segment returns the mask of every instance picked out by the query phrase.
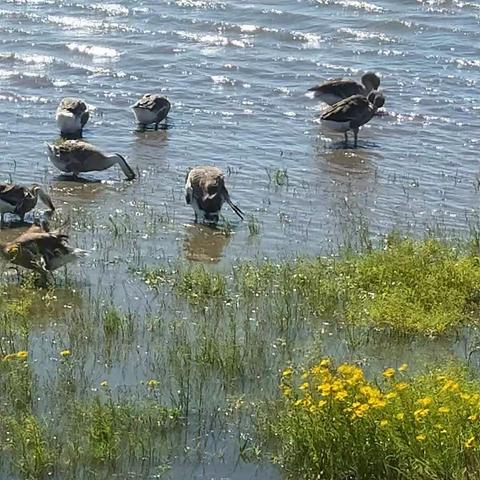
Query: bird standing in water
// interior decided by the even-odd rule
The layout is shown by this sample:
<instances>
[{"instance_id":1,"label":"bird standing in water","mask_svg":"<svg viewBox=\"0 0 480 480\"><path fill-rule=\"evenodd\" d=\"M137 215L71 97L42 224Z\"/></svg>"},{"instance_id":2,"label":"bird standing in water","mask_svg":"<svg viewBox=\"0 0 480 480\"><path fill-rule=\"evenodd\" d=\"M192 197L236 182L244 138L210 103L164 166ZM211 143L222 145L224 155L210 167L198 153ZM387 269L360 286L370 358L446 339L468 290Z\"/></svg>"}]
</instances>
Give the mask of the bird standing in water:
<instances>
[{"instance_id":1,"label":"bird standing in water","mask_svg":"<svg viewBox=\"0 0 480 480\"><path fill-rule=\"evenodd\" d=\"M322 84L316 86L309 89L309 91L313 93L314 98L318 98L330 105L332 105L342 100L355 95L360 95L367 96L372 90L378 90L380 83L380 79L374 72L366 72L361 78L361 84L351 79L338 79L330 80Z\"/></svg>"},{"instance_id":2,"label":"bird standing in water","mask_svg":"<svg viewBox=\"0 0 480 480\"><path fill-rule=\"evenodd\" d=\"M361 95L355 95L341 101L328 108L321 116L321 123L329 129L335 131L344 132L346 144L348 141L347 132L351 130L354 132L354 147L357 147L357 140L360 127L365 124L373 117L377 110L384 105L384 98L381 93L372 91L367 98Z\"/></svg>"},{"instance_id":3,"label":"bird standing in water","mask_svg":"<svg viewBox=\"0 0 480 480\"><path fill-rule=\"evenodd\" d=\"M11 213L19 216L22 221L23 221L25 214L34 209L37 204L39 198L53 212L55 208L49 195L38 185L33 185L29 187L13 184L0 184L0 226L3 221L3 213Z\"/></svg>"},{"instance_id":4,"label":"bird standing in water","mask_svg":"<svg viewBox=\"0 0 480 480\"><path fill-rule=\"evenodd\" d=\"M170 111L171 105L167 98L154 94L146 94L131 107L138 123L141 129L144 130L148 125L153 124L155 125L155 130L158 130L159 123L165 119Z\"/></svg>"},{"instance_id":5,"label":"bird standing in water","mask_svg":"<svg viewBox=\"0 0 480 480\"><path fill-rule=\"evenodd\" d=\"M118 164L129 181L134 179L136 175L132 168L128 164L123 156L119 154L105 154L100 150L89 143L78 140L67 140L54 145L47 144L49 157L53 164L60 170L66 173L70 173L77 178L79 173L105 170L116 164Z\"/></svg>"},{"instance_id":6,"label":"bird standing in water","mask_svg":"<svg viewBox=\"0 0 480 480\"><path fill-rule=\"evenodd\" d=\"M29 229L20 235L14 240L0 246L0 252L10 263L21 266L25 268L33 270L41 274L45 281L47 273L55 270L82 257L88 255L88 251L72 247L68 243L68 235L62 233L58 230L50 231L44 226L32 225Z\"/></svg>"},{"instance_id":7,"label":"bird standing in water","mask_svg":"<svg viewBox=\"0 0 480 480\"><path fill-rule=\"evenodd\" d=\"M89 119L90 115L87 105L82 99L68 97L63 99L62 99L56 111L56 120L62 136L68 138L81 138L83 128Z\"/></svg>"},{"instance_id":8,"label":"bird standing in water","mask_svg":"<svg viewBox=\"0 0 480 480\"><path fill-rule=\"evenodd\" d=\"M243 212L231 200L225 185L223 172L216 167L210 166L199 166L192 169L187 173L185 187L185 193L186 203L193 207L195 214L195 222L202 222L215 225L218 221L220 212L224 202L227 202L236 214L243 220Z\"/></svg>"}]
</instances>

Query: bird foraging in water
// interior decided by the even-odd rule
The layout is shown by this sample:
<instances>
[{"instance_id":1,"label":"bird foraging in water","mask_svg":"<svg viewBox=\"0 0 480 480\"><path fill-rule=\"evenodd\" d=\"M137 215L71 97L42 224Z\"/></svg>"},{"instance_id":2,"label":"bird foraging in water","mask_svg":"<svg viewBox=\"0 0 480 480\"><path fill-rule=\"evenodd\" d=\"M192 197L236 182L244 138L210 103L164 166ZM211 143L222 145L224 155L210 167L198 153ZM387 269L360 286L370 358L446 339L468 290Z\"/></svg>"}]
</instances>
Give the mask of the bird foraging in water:
<instances>
[{"instance_id":1,"label":"bird foraging in water","mask_svg":"<svg viewBox=\"0 0 480 480\"><path fill-rule=\"evenodd\" d=\"M345 99L354 95L360 95L367 96L371 91L378 90L380 83L380 79L374 72L366 72L361 78L361 84L351 79L333 79L309 89L309 92L313 92L314 98L318 98L329 105L333 105L343 99Z\"/></svg>"},{"instance_id":2,"label":"bird foraging in water","mask_svg":"<svg viewBox=\"0 0 480 480\"><path fill-rule=\"evenodd\" d=\"M47 273L57 269L82 257L88 255L88 251L72 247L68 243L68 235L62 233L58 230L50 231L44 226L32 225L29 229L12 241L0 246L0 252L9 262L40 273L45 277Z\"/></svg>"},{"instance_id":3,"label":"bird foraging in water","mask_svg":"<svg viewBox=\"0 0 480 480\"><path fill-rule=\"evenodd\" d=\"M211 166L201 166L190 169L186 176L185 193L186 203L192 206L194 210L196 223L200 221L210 224L214 224L218 223L220 211L224 202L227 202L236 214L243 220L243 212L231 200L225 185L223 172L218 168Z\"/></svg>"},{"instance_id":4,"label":"bird foraging in water","mask_svg":"<svg viewBox=\"0 0 480 480\"><path fill-rule=\"evenodd\" d=\"M146 94L131 107L140 128L143 130L150 124L155 124L155 130L158 130L159 123L165 119L170 111L171 105L167 98L154 94Z\"/></svg>"},{"instance_id":5,"label":"bird foraging in water","mask_svg":"<svg viewBox=\"0 0 480 480\"><path fill-rule=\"evenodd\" d=\"M49 195L38 185L32 185L31 188L14 184L0 184L0 225L3 221L3 213L11 213L19 216L23 222L25 214L35 208L39 198L53 212L55 208Z\"/></svg>"},{"instance_id":6,"label":"bird foraging in water","mask_svg":"<svg viewBox=\"0 0 480 480\"><path fill-rule=\"evenodd\" d=\"M90 114L86 103L82 99L68 97L63 99L62 99L56 111L56 120L62 136L70 138L82 138L82 130L89 118Z\"/></svg>"},{"instance_id":7,"label":"bird foraging in water","mask_svg":"<svg viewBox=\"0 0 480 480\"><path fill-rule=\"evenodd\" d=\"M80 140L67 140L54 145L47 144L49 157L53 164L60 170L66 173L72 173L75 179L81 172L101 171L107 169L115 164L119 165L128 180L134 179L136 175L123 156L119 154L115 154L107 155L91 144Z\"/></svg>"},{"instance_id":8,"label":"bird foraging in water","mask_svg":"<svg viewBox=\"0 0 480 480\"><path fill-rule=\"evenodd\" d=\"M374 115L376 111L384 105L384 97L380 92L371 91L367 98L361 95L355 95L340 101L327 109L321 116L321 123L329 129L335 131L344 132L346 144L348 140L347 132L351 129L354 133L354 147L357 147L357 141L359 129L362 125L366 124Z\"/></svg>"}]
</instances>

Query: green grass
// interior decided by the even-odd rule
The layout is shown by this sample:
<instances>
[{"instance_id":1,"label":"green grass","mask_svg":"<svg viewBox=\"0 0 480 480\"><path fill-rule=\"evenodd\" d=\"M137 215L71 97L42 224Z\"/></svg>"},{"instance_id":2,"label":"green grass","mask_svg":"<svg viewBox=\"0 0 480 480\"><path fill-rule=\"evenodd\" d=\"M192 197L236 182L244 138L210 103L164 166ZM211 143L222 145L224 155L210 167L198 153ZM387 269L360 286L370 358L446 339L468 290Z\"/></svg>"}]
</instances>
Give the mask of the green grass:
<instances>
[{"instance_id":1,"label":"green grass","mask_svg":"<svg viewBox=\"0 0 480 480\"><path fill-rule=\"evenodd\" d=\"M261 428L274 452L274 460L285 470L287 478L335 480L349 478L357 480L461 480L478 478L480 466L480 382L471 379L465 370L453 367L432 370L425 374L409 377L406 364L397 369L387 369L373 381L367 380L362 369L356 365L344 364L334 368L328 358L305 370L295 373L291 367L284 370L280 386L283 398L263 411Z\"/></svg>"},{"instance_id":2,"label":"green grass","mask_svg":"<svg viewBox=\"0 0 480 480\"><path fill-rule=\"evenodd\" d=\"M349 324L385 329L403 333L440 334L452 329L478 320L480 301L480 259L478 255L441 241L432 239L418 241L390 238L386 246L361 253L348 252L335 257L321 257L314 259L301 259L275 264L269 261L263 264L243 263L234 267L233 282L227 277L201 267L177 270L170 275L163 269L146 272L145 279L151 286L169 282L173 283L176 293L195 303L201 303L209 299L241 295L246 303L261 295L281 295L285 298L306 303L315 315L329 319L334 317Z\"/></svg>"}]
</instances>

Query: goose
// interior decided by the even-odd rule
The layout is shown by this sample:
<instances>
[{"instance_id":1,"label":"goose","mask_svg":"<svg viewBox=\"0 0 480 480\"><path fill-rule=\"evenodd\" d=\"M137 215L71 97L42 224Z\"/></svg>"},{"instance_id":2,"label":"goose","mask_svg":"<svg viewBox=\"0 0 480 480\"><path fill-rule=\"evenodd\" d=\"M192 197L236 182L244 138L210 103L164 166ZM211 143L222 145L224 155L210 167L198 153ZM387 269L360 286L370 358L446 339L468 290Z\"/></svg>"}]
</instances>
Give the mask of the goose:
<instances>
[{"instance_id":1,"label":"goose","mask_svg":"<svg viewBox=\"0 0 480 480\"><path fill-rule=\"evenodd\" d=\"M60 170L64 172L73 174L74 178L78 177L78 174L82 172L101 171L109 168L115 164L119 165L128 180L133 180L136 176L133 170L127 163L124 157L119 154L106 155L96 147L86 142L78 140L67 140L60 143L52 145L47 144L49 157L53 164Z\"/></svg>"},{"instance_id":2,"label":"goose","mask_svg":"<svg viewBox=\"0 0 480 480\"><path fill-rule=\"evenodd\" d=\"M219 219L219 214L224 202L227 202L236 214L243 220L243 212L231 200L225 185L223 172L218 168L211 166L198 166L189 170L186 175L185 192L186 203L192 206L195 213L195 224L200 220L207 224L216 224Z\"/></svg>"},{"instance_id":3,"label":"goose","mask_svg":"<svg viewBox=\"0 0 480 480\"><path fill-rule=\"evenodd\" d=\"M321 123L331 130L344 132L346 144L348 140L347 132L351 129L354 133L354 147L357 147L357 139L360 126L366 124L374 115L376 111L384 105L384 98L382 94L378 92L372 91L367 98L361 95L354 95L346 99L340 101L327 109L321 116Z\"/></svg>"},{"instance_id":4,"label":"goose","mask_svg":"<svg viewBox=\"0 0 480 480\"><path fill-rule=\"evenodd\" d=\"M29 229L20 235L14 240L0 246L0 253L11 263L40 273L44 275L48 272L55 270L82 257L88 255L87 251L77 248L71 247L68 243L68 235L62 233L58 230L50 231L46 226L32 225Z\"/></svg>"},{"instance_id":5,"label":"goose","mask_svg":"<svg viewBox=\"0 0 480 480\"><path fill-rule=\"evenodd\" d=\"M154 94L150 94L146 94L131 107L138 123L141 128L145 129L147 125L155 124L155 130L158 130L159 123L165 119L170 111L171 105L167 98Z\"/></svg>"},{"instance_id":6,"label":"goose","mask_svg":"<svg viewBox=\"0 0 480 480\"><path fill-rule=\"evenodd\" d=\"M55 208L50 197L40 186L35 184L30 187L27 187L15 184L0 184L0 225L3 221L3 217L4 213L10 213L18 215L21 219L23 221L25 214L35 208L39 197L46 206L53 212Z\"/></svg>"},{"instance_id":7,"label":"goose","mask_svg":"<svg viewBox=\"0 0 480 480\"><path fill-rule=\"evenodd\" d=\"M66 97L62 99L56 111L56 120L62 136L74 136L78 138L82 136L82 130L89 118L90 114L86 103L82 99Z\"/></svg>"},{"instance_id":8,"label":"goose","mask_svg":"<svg viewBox=\"0 0 480 480\"><path fill-rule=\"evenodd\" d=\"M362 84L350 79L333 79L309 89L309 91L313 93L314 98L318 98L330 105L332 105L343 99L347 98L354 95L360 95L367 96L372 90L378 90L380 83L380 79L374 72L366 72L361 78Z\"/></svg>"}]
</instances>

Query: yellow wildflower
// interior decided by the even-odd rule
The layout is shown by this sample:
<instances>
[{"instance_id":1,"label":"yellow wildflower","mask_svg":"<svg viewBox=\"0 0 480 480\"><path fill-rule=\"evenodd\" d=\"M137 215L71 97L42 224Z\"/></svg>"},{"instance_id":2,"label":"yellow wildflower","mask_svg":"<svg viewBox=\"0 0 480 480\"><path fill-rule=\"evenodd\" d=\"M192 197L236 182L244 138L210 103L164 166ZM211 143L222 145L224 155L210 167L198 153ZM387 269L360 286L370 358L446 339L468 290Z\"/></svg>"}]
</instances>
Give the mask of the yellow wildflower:
<instances>
[{"instance_id":1,"label":"yellow wildflower","mask_svg":"<svg viewBox=\"0 0 480 480\"><path fill-rule=\"evenodd\" d=\"M414 416L417 421L418 421L422 419L428 415L429 411L429 409L419 409L414 412Z\"/></svg>"},{"instance_id":2,"label":"yellow wildflower","mask_svg":"<svg viewBox=\"0 0 480 480\"><path fill-rule=\"evenodd\" d=\"M379 398L371 398L368 400L368 404L373 408L381 408L385 407L386 403L388 403L384 400Z\"/></svg>"},{"instance_id":3,"label":"yellow wildflower","mask_svg":"<svg viewBox=\"0 0 480 480\"><path fill-rule=\"evenodd\" d=\"M425 441L427 437L426 438L426 434L420 434L416 436L416 440L419 441Z\"/></svg>"},{"instance_id":4,"label":"yellow wildflower","mask_svg":"<svg viewBox=\"0 0 480 480\"><path fill-rule=\"evenodd\" d=\"M322 383L324 384L320 384L317 388L319 392L320 391L322 396L328 396L331 392L332 385L329 383Z\"/></svg>"},{"instance_id":5,"label":"yellow wildflower","mask_svg":"<svg viewBox=\"0 0 480 480\"><path fill-rule=\"evenodd\" d=\"M382 428L387 426L389 423L389 421L385 419L383 420L381 420L380 423L380 427L382 427Z\"/></svg>"},{"instance_id":6,"label":"yellow wildflower","mask_svg":"<svg viewBox=\"0 0 480 480\"><path fill-rule=\"evenodd\" d=\"M307 382L305 382L299 386L300 391L301 390L305 390L309 388L309 383Z\"/></svg>"},{"instance_id":7,"label":"yellow wildflower","mask_svg":"<svg viewBox=\"0 0 480 480\"><path fill-rule=\"evenodd\" d=\"M327 404L327 401L323 400L319 400L317 404L318 408L321 408Z\"/></svg>"},{"instance_id":8,"label":"yellow wildflower","mask_svg":"<svg viewBox=\"0 0 480 480\"><path fill-rule=\"evenodd\" d=\"M408 388L409 386L408 384L404 382L400 382L395 385L395 389L398 391L402 391Z\"/></svg>"},{"instance_id":9,"label":"yellow wildflower","mask_svg":"<svg viewBox=\"0 0 480 480\"><path fill-rule=\"evenodd\" d=\"M294 402L294 406L299 406L303 403L303 399L299 399Z\"/></svg>"},{"instance_id":10,"label":"yellow wildflower","mask_svg":"<svg viewBox=\"0 0 480 480\"><path fill-rule=\"evenodd\" d=\"M478 414L473 414L469 416L468 419L469 420L473 422L475 422L478 418Z\"/></svg>"},{"instance_id":11,"label":"yellow wildflower","mask_svg":"<svg viewBox=\"0 0 480 480\"><path fill-rule=\"evenodd\" d=\"M348 392L345 390L340 390L335 394L334 399L338 401L342 401L346 398L348 397Z\"/></svg>"},{"instance_id":12,"label":"yellow wildflower","mask_svg":"<svg viewBox=\"0 0 480 480\"><path fill-rule=\"evenodd\" d=\"M399 395L395 392L388 392L385 396L385 397L387 400L392 399L397 397Z\"/></svg>"},{"instance_id":13,"label":"yellow wildflower","mask_svg":"<svg viewBox=\"0 0 480 480\"><path fill-rule=\"evenodd\" d=\"M394 377L395 373L395 369L391 368L388 368L384 370L383 375L385 378L389 379Z\"/></svg>"},{"instance_id":14,"label":"yellow wildflower","mask_svg":"<svg viewBox=\"0 0 480 480\"><path fill-rule=\"evenodd\" d=\"M156 380L152 379L147 382L148 387L153 388L154 388L160 383Z\"/></svg>"},{"instance_id":15,"label":"yellow wildflower","mask_svg":"<svg viewBox=\"0 0 480 480\"><path fill-rule=\"evenodd\" d=\"M369 409L370 408L368 404L361 404L354 410L353 414L353 418L357 417L360 418L364 416Z\"/></svg>"},{"instance_id":16,"label":"yellow wildflower","mask_svg":"<svg viewBox=\"0 0 480 480\"><path fill-rule=\"evenodd\" d=\"M292 388L288 387L283 387L282 390L283 395L287 397L291 395L292 393Z\"/></svg>"},{"instance_id":17,"label":"yellow wildflower","mask_svg":"<svg viewBox=\"0 0 480 480\"><path fill-rule=\"evenodd\" d=\"M467 393L463 393L460 395L462 399L467 401L471 399L471 395Z\"/></svg>"},{"instance_id":18,"label":"yellow wildflower","mask_svg":"<svg viewBox=\"0 0 480 480\"><path fill-rule=\"evenodd\" d=\"M103 387L108 387L108 381L104 380L105 381L100 382L100 386Z\"/></svg>"},{"instance_id":19,"label":"yellow wildflower","mask_svg":"<svg viewBox=\"0 0 480 480\"><path fill-rule=\"evenodd\" d=\"M454 392L459 390L459 385L458 383L453 381L454 380L447 380L443 387L442 386L442 391L449 391Z\"/></svg>"},{"instance_id":20,"label":"yellow wildflower","mask_svg":"<svg viewBox=\"0 0 480 480\"><path fill-rule=\"evenodd\" d=\"M427 407L429 405L433 402L433 399L430 397L423 397L425 398L421 398L416 401L417 404L423 407Z\"/></svg>"},{"instance_id":21,"label":"yellow wildflower","mask_svg":"<svg viewBox=\"0 0 480 480\"><path fill-rule=\"evenodd\" d=\"M287 367L282 373L282 377L291 377L293 373L293 368L291 367Z\"/></svg>"},{"instance_id":22,"label":"yellow wildflower","mask_svg":"<svg viewBox=\"0 0 480 480\"><path fill-rule=\"evenodd\" d=\"M20 351L16 353L16 358L23 360L26 360L28 356L28 352L26 351Z\"/></svg>"},{"instance_id":23,"label":"yellow wildflower","mask_svg":"<svg viewBox=\"0 0 480 480\"><path fill-rule=\"evenodd\" d=\"M408 367L409 366L405 363L403 363L398 369L399 372L403 372L407 371Z\"/></svg>"},{"instance_id":24,"label":"yellow wildflower","mask_svg":"<svg viewBox=\"0 0 480 480\"><path fill-rule=\"evenodd\" d=\"M319 367L323 367L325 368L330 366L331 362L329 358L326 358L322 359L319 365L321 366Z\"/></svg>"},{"instance_id":25,"label":"yellow wildflower","mask_svg":"<svg viewBox=\"0 0 480 480\"><path fill-rule=\"evenodd\" d=\"M60 356L64 358L71 356L71 351L69 349L65 349L60 352Z\"/></svg>"},{"instance_id":26,"label":"yellow wildflower","mask_svg":"<svg viewBox=\"0 0 480 480\"><path fill-rule=\"evenodd\" d=\"M471 436L465 443L465 448L470 449L475 447L475 436Z\"/></svg>"},{"instance_id":27,"label":"yellow wildflower","mask_svg":"<svg viewBox=\"0 0 480 480\"><path fill-rule=\"evenodd\" d=\"M395 414L395 418L400 421L403 421L405 416L406 415L402 412Z\"/></svg>"},{"instance_id":28,"label":"yellow wildflower","mask_svg":"<svg viewBox=\"0 0 480 480\"><path fill-rule=\"evenodd\" d=\"M439 409L438 407L438 412L444 414L448 413L450 412L450 408L448 407L440 407Z\"/></svg>"}]
</instances>

